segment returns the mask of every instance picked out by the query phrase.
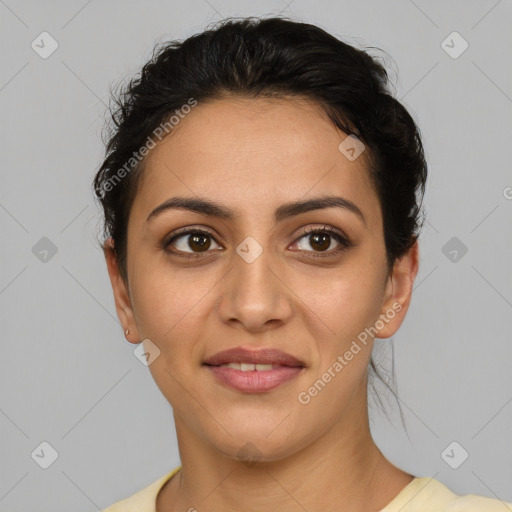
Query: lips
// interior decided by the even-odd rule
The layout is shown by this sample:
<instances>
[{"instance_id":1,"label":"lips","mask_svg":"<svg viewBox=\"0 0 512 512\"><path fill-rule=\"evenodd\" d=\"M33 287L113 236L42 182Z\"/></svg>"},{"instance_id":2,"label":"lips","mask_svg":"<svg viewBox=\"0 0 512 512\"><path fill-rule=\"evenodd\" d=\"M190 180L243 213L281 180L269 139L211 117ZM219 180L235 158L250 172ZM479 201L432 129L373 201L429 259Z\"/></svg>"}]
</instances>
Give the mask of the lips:
<instances>
[{"instance_id":1,"label":"lips","mask_svg":"<svg viewBox=\"0 0 512 512\"><path fill-rule=\"evenodd\" d=\"M305 363L291 355L277 349L271 349L249 350L239 347L238 348L230 349L217 353L204 361L204 365L216 366L226 365L232 363L244 363L250 365L269 365L293 367L306 367ZM243 368L247 370L248 368Z\"/></svg>"},{"instance_id":2,"label":"lips","mask_svg":"<svg viewBox=\"0 0 512 512\"><path fill-rule=\"evenodd\" d=\"M203 364L211 373L217 382L233 390L245 393L261 393L268 392L294 379L301 374L306 366L304 362L282 351L275 349L248 350L241 347L220 352L205 360Z\"/></svg>"}]
</instances>

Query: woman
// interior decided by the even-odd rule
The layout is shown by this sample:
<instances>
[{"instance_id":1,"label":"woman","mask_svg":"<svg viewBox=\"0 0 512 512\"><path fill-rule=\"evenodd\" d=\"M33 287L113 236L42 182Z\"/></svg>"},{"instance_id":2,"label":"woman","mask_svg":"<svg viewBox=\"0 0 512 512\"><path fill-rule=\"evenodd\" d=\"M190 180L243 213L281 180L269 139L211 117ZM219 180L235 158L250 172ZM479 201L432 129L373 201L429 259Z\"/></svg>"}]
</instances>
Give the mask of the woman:
<instances>
[{"instance_id":1,"label":"woman","mask_svg":"<svg viewBox=\"0 0 512 512\"><path fill-rule=\"evenodd\" d=\"M129 343L142 343L141 353L156 383L173 408L181 465L144 489L110 507L108 511L168 512L188 510L315 511L503 511L507 503L473 495L459 498L438 480L409 474L388 461L373 441L368 424L367 379L376 368L371 359L374 338L390 338L399 328L407 312L417 271L421 205L427 172L419 131L407 110L389 94L386 70L366 53L344 43L312 25L272 18L259 20L226 21L215 29L162 47L120 96L105 160L95 179L95 191L104 208L106 241L103 246L118 315Z\"/></svg>"}]
</instances>

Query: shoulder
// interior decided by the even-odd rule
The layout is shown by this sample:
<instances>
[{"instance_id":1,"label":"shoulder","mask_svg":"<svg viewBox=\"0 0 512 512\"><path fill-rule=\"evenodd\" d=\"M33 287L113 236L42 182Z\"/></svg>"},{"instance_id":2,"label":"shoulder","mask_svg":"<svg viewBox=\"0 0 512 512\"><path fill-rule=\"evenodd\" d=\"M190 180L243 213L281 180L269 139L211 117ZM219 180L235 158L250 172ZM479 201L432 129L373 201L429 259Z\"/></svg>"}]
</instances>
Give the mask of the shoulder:
<instances>
[{"instance_id":1,"label":"shoulder","mask_svg":"<svg viewBox=\"0 0 512 512\"><path fill-rule=\"evenodd\" d=\"M446 512L512 512L512 503L508 503L500 500L471 494L472 495L458 496L446 510Z\"/></svg>"},{"instance_id":2,"label":"shoulder","mask_svg":"<svg viewBox=\"0 0 512 512\"><path fill-rule=\"evenodd\" d=\"M425 477L415 477L397 496L388 506L384 508L381 512L433 512L512 512L512 503L508 503L501 500L472 494L462 496L458 495L440 481L433 478Z\"/></svg>"},{"instance_id":3,"label":"shoulder","mask_svg":"<svg viewBox=\"0 0 512 512\"><path fill-rule=\"evenodd\" d=\"M167 481L178 472L181 466L179 466L156 480L149 485L128 497L116 502L107 508L102 510L101 512L155 512L155 506L158 493Z\"/></svg>"}]
</instances>

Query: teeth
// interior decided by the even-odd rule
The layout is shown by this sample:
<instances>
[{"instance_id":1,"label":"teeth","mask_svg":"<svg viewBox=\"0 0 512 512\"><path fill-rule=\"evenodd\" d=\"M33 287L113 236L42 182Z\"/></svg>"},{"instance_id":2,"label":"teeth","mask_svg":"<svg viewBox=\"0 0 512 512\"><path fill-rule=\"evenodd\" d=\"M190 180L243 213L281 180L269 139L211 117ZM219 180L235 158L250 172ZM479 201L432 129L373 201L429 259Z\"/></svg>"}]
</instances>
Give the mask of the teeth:
<instances>
[{"instance_id":1,"label":"teeth","mask_svg":"<svg viewBox=\"0 0 512 512\"><path fill-rule=\"evenodd\" d=\"M223 364L220 366L224 366L226 367L235 369L240 370L241 368L239 363L230 363L228 364Z\"/></svg>"},{"instance_id":2,"label":"teeth","mask_svg":"<svg viewBox=\"0 0 512 512\"><path fill-rule=\"evenodd\" d=\"M259 371L267 371L272 370L273 366L272 364L255 364L255 369Z\"/></svg>"},{"instance_id":3,"label":"teeth","mask_svg":"<svg viewBox=\"0 0 512 512\"><path fill-rule=\"evenodd\" d=\"M241 363L237 363L231 362L233 363L223 364L219 366L224 366L230 368L243 371L269 371L273 369L275 365L269 364L263 364Z\"/></svg>"}]
</instances>

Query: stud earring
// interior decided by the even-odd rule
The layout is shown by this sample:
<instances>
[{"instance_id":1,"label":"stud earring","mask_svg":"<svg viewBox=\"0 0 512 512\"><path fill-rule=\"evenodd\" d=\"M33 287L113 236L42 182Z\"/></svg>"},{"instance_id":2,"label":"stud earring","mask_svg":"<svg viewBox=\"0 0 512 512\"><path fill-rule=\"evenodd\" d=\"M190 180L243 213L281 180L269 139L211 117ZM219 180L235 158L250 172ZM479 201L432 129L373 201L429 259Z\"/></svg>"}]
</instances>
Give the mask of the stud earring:
<instances>
[{"instance_id":1,"label":"stud earring","mask_svg":"<svg viewBox=\"0 0 512 512\"><path fill-rule=\"evenodd\" d=\"M125 335L128 335L129 333L129 329L126 329L125 331Z\"/></svg>"}]
</instances>

